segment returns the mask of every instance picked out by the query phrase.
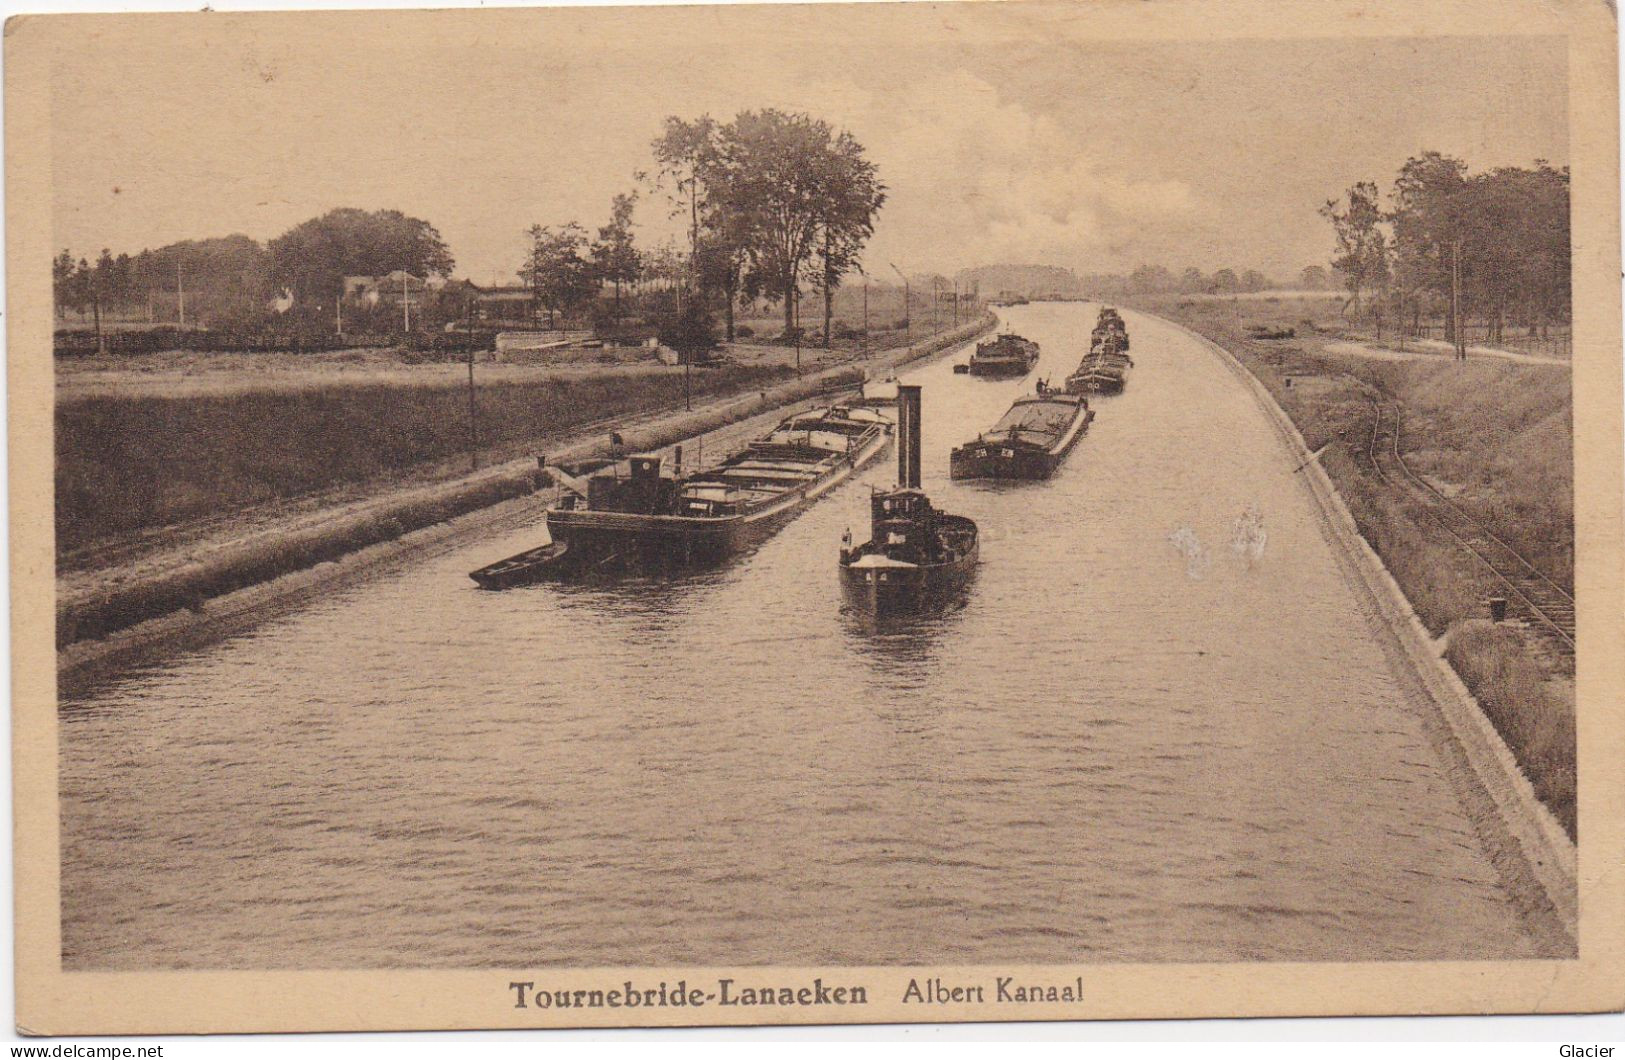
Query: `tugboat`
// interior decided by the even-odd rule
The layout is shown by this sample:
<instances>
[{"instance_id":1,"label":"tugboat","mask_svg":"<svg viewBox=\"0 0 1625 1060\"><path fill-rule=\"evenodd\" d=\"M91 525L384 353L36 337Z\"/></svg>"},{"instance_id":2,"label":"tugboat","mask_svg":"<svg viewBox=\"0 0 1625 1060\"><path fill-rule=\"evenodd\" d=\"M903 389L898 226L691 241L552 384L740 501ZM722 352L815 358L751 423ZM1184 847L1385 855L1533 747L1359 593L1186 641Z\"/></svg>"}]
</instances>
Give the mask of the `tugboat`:
<instances>
[{"instance_id":1,"label":"tugboat","mask_svg":"<svg viewBox=\"0 0 1625 1060\"><path fill-rule=\"evenodd\" d=\"M853 548L848 530L840 551L839 566L843 595L849 607L877 618L933 610L957 599L969 583L979 558L978 527L973 520L937 510L920 487L920 387L899 386L898 407L898 488L874 492L871 498L872 539Z\"/></svg>"},{"instance_id":2,"label":"tugboat","mask_svg":"<svg viewBox=\"0 0 1625 1060\"><path fill-rule=\"evenodd\" d=\"M1000 378L1018 377L1027 375L1038 362L1040 349L1038 344L1013 333L1006 333L991 341L978 344L965 369L970 375Z\"/></svg>"},{"instance_id":3,"label":"tugboat","mask_svg":"<svg viewBox=\"0 0 1625 1060\"><path fill-rule=\"evenodd\" d=\"M1086 397L1052 390L1042 381L1036 393L1019 397L989 432L951 451L950 476L954 480L980 478L1035 480L1049 478L1086 431L1095 416Z\"/></svg>"},{"instance_id":4,"label":"tugboat","mask_svg":"<svg viewBox=\"0 0 1625 1060\"><path fill-rule=\"evenodd\" d=\"M546 515L551 543L473 571L470 576L481 588L502 589L554 577L659 572L718 563L761 542L809 505L876 459L890 440L890 421L874 409L831 405L789 416L767 435L715 467L686 475L664 469L659 455L638 455L599 471L584 481L557 473L567 492Z\"/></svg>"}]
</instances>

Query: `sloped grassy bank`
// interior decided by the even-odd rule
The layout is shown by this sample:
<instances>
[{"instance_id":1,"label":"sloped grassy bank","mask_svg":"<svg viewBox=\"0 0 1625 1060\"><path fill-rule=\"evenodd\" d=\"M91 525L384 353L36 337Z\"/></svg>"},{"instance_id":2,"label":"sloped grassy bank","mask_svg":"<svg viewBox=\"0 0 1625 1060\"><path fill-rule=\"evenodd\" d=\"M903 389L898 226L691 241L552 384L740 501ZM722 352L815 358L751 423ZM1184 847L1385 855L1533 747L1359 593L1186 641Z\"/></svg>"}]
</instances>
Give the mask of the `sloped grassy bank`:
<instances>
[{"instance_id":1,"label":"sloped grassy bank","mask_svg":"<svg viewBox=\"0 0 1625 1060\"><path fill-rule=\"evenodd\" d=\"M467 451L468 395L459 388L374 384L253 392L216 396L99 396L59 402L55 416L57 550L61 553L151 528L167 526L376 477ZM651 371L482 385L477 394L481 446L568 432L591 422L683 402L682 373L657 368ZM702 398L782 383L790 371L774 367L729 366L693 372L693 391Z\"/></svg>"}]
</instances>

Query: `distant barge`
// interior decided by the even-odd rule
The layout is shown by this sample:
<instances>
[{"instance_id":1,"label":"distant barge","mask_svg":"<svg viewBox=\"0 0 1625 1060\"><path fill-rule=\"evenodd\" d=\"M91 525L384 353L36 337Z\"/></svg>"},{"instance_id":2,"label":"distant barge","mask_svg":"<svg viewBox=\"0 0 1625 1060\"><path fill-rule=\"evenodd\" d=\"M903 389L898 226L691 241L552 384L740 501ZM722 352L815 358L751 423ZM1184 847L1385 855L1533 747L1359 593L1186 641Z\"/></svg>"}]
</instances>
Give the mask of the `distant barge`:
<instances>
[{"instance_id":1,"label":"distant barge","mask_svg":"<svg viewBox=\"0 0 1625 1060\"><path fill-rule=\"evenodd\" d=\"M1114 308L1106 307L1101 310L1091 338L1091 348L1078 367L1065 381L1066 393L1077 395L1120 393L1125 388L1127 373L1134 363L1128 353L1129 341L1126 326Z\"/></svg>"},{"instance_id":2,"label":"distant barge","mask_svg":"<svg viewBox=\"0 0 1625 1060\"><path fill-rule=\"evenodd\" d=\"M627 573L655 573L720 563L764 540L806 507L880 456L890 439L890 420L872 409L836 406L816 409L789 417L763 438L714 467L682 477L666 470L658 456L638 456L592 475L584 484L574 484L546 517L552 542L471 572L470 577L482 588L501 589L551 578Z\"/></svg>"},{"instance_id":3,"label":"distant barge","mask_svg":"<svg viewBox=\"0 0 1625 1060\"><path fill-rule=\"evenodd\" d=\"M1049 478L1088 428L1094 417L1087 398L1040 389L1039 393L1020 397L990 431L951 451L950 476L954 480L980 478L1035 480Z\"/></svg>"},{"instance_id":4,"label":"distant barge","mask_svg":"<svg viewBox=\"0 0 1625 1060\"><path fill-rule=\"evenodd\" d=\"M989 342L979 343L964 370L972 375L998 378L1019 377L1028 374L1038 362L1040 351L1038 344L1013 333L1006 333Z\"/></svg>"}]
</instances>

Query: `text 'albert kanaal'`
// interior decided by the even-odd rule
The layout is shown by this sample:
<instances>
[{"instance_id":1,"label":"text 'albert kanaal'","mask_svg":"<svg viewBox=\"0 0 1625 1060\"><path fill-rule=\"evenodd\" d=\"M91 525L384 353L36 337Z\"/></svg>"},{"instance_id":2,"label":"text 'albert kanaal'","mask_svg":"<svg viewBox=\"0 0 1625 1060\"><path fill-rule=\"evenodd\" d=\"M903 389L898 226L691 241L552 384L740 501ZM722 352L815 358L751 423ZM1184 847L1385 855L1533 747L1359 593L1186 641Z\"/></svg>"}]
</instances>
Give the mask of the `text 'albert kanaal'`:
<instances>
[{"instance_id":1,"label":"text 'albert kanaal'","mask_svg":"<svg viewBox=\"0 0 1625 1060\"><path fill-rule=\"evenodd\" d=\"M952 1004L1078 1002L1083 1000L1082 977L1063 983L1017 981L1013 976L994 977L991 993L983 983L949 983L942 978L910 979L902 999L904 1003L937 1004L948 1005Z\"/></svg>"}]
</instances>

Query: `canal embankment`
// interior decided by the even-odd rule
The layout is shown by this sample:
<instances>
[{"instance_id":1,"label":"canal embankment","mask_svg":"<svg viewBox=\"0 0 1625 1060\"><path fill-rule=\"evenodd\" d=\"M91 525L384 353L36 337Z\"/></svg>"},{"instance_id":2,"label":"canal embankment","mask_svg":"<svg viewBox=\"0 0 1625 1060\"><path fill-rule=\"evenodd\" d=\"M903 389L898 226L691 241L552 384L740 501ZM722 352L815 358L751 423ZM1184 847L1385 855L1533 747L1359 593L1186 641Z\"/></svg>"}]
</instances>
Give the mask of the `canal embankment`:
<instances>
[{"instance_id":1,"label":"canal embankment","mask_svg":"<svg viewBox=\"0 0 1625 1060\"><path fill-rule=\"evenodd\" d=\"M1458 659L1449 657L1377 547L1345 496L1326 442L1316 445L1248 359L1190 328L1184 328L1213 351L1248 387L1290 451L1297 455L1298 467L1347 568L1350 583L1361 587L1373 621L1388 630L1397 651L1393 671L1415 677L1417 698L1438 708L1432 742L1438 753L1456 762L1450 773L1474 827L1526 917L1550 931L1566 933L1572 946L1578 913L1576 848L1572 836L1572 748L1569 759L1567 817L1551 805L1551 760L1531 756L1532 746L1510 738L1503 719L1483 702L1484 688L1468 688ZM1481 643L1478 621L1455 626L1480 655L1491 648ZM1550 703L1520 703L1522 716L1530 716ZM1498 692L1507 679L1504 667L1487 687Z\"/></svg>"},{"instance_id":2,"label":"canal embankment","mask_svg":"<svg viewBox=\"0 0 1625 1060\"><path fill-rule=\"evenodd\" d=\"M861 380L956 347L995 325L992 313L911 346L879 351L860 361L833 365L793 378L695 401L693 409L665 405L615 418L594 416L584 430L509 444L522 455L431 482L409 477L363 494L268 517L227 519L188 536L173 549L114 557L112 562L59 572L56 614L60 680L71 683L92 680L138 661L244 629L266 617L388 565L462 541L469 536L536 518L557 495L541 465L609 457L613 429L625 451L650 451L687 443L691 459L721 454L761 431L790 407L854 389ZM299 431L289 428L289 442L299 444Z\"/></svg>"}]
</instances>

